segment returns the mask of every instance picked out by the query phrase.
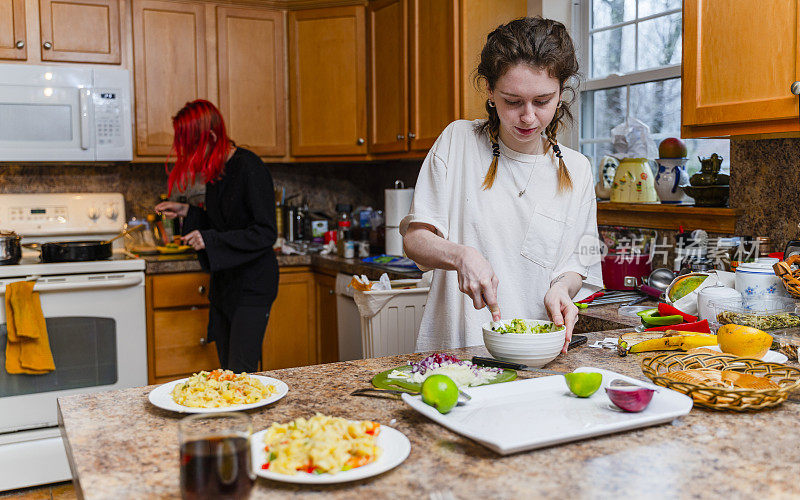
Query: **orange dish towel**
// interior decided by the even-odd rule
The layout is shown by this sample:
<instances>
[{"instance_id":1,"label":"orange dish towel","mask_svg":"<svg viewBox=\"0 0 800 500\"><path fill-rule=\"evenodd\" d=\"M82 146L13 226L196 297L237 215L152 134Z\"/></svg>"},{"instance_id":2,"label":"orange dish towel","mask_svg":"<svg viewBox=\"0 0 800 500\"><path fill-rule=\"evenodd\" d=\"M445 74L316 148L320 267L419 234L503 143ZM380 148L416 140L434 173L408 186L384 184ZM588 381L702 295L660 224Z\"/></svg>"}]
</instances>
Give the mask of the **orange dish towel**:
<instances>
[{"instance_id":1,"label":"orange dish towel","mask_svg":"<svg viewBox=\"0 0 800 500\"><path fill-rule=\"evenodd\" d=\"M44 318L38 293L33 292L34 282L30 281L19 281L6 285L5 298L6 320L8 336L6 350L6 369L9 374L45 374L55 369Z\"/></svg>"}]
</instances>

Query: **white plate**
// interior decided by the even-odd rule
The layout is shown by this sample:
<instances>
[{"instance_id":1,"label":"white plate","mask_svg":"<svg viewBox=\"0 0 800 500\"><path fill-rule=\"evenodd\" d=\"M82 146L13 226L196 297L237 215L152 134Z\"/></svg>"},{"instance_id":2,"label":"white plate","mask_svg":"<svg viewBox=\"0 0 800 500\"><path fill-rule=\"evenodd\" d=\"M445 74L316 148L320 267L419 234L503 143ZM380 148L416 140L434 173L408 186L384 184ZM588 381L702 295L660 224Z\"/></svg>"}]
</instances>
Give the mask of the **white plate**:
<instances>
[{"instance_id":1,"label":"white plate","mask_svg":"<svg viewBox=\"0 0 800 500\"><path fill-rule=\"evenodd\" d=\"M760 359L765 362L784 363L789 360L787 356L779 352L770 350ZM718 344L713 346L703 346L705 348L719 352L722 352Z\"/></svg>"},{"instance_id":2,"label":"white plate","mask_svg":"<svg viewBox=\"0 0 800 500\"><path fill-rule=\"evenodd\" d=\"M469 438L502 455L550 446L611 433L668 422L678 417L689 413L693 405L692 399L675 391L644 382L607 370L590 367L580 367L576 372L600 372L603 377L602 387L589 398L578 398L570 393L564 377L560 375L521 380L501 384L462 389L473 398L464 406L458 406L445 415L421 401L420 397L403 394L402 398L410 406L427 417L454 432ZM612 380L618 378L656 389L652 401L644 411L637 413L623 412L611 403L604 390Z\"/></svg>"},{"instance_id":3,"label":"white plate","mask_svg":"<svg viewBox=\"0 0 800 500\"><path fill-rule=\"evenodd\" d=\"M263 437L267 430L260 431L252 435L251 440L253 463L254 470L257 475L274 481L303 484L327 484L340 483L363 479L383 473L397 466L407 458L410 452L410 442L404 434L393 428L381 425L379 434L375 442L382 450L382 454L375 462L353 469L333 474L326 473L318 474L299 472L293 475L278 473L262 469L267 457L264 447Z\"/></svg>"},{"instance_id":4,"label":"white plate","mask_svg":"<svg viewBox=\"0 0 800 500\"><path fill-rule=\"evenodd\" d=\"M256 375L249 375L252 377L259 380L265 385L274 385L278 392L254 403L235 405L218 408L199 408L184 406L175 402L172 397L172 391L175 386L189 380L189 378L182 379L166 383L157 387L150 392L148 397L151 403L159 408L182 413L214 413L245 410L262 406L267 405L284 397L288 392L288 385L282 381L271 377Z\"/></svg>"}]
</instances>

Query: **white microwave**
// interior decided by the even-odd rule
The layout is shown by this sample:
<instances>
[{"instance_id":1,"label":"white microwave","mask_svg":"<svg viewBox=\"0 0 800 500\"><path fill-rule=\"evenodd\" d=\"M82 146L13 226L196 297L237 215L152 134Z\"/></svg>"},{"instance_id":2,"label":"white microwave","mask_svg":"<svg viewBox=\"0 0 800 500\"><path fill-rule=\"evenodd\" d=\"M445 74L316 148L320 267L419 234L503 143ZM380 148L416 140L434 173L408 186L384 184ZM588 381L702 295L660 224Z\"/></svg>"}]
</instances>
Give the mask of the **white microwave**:
<instances>
[{"instance_id":1,"label":"white microwave","mask_svg":"<svg viewBox=\"0 0 800 500\"><path fill-rule=\"evenodd\" d=\"M131 89L129 71L124 69L80 66L45 66L0 63L0 161L132 161Z\"/></svg>"}]
</instances>

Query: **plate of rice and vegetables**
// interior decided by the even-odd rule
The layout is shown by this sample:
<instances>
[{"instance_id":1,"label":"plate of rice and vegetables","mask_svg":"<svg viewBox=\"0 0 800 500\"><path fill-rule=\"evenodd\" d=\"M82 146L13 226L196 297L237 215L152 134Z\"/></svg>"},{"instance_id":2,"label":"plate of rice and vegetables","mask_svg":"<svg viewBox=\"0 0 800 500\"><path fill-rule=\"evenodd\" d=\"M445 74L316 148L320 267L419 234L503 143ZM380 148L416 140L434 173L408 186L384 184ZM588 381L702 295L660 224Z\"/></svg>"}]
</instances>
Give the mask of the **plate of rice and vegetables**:
<instances>
[{"instance_id":1,"label":"plate of rice and vegetables","mask_svg":"<svg viewBox=\"0 0 800 500\"><path fill-rule=\"evenodd\" d=\"M252 435L253 465L257 475L275 481L306 484L325 484L346 482L362 479L386 472L403 462L410 454L410 443L404 433L370 420L360 421L318 414L308 419L301 417L286 423L274 423L268 428Z\"/></svg>"}]
</instances>

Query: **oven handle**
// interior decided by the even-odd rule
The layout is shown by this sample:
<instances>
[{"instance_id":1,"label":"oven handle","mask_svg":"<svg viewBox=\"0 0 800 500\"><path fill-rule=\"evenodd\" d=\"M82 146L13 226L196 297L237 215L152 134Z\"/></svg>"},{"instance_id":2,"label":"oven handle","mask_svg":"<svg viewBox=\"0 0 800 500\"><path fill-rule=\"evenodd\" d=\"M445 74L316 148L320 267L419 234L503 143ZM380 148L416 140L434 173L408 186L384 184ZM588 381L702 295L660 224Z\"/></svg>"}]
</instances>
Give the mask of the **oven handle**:
<instances>
[{"instance_id":1,"label":"oven handle","mask_svg":"<svg viewBox=\"0 0 800 500\"><path fill-rule=\"evenodd\" d=\"M133 276L117 279L93 281L76 283L51 283L35 284L33 291L40 292L52 292L78 290L95 289L114 288L134 286L140 284L143 280L142 276ZM5 294L6 285L0 285L0 295Z\"/></svg>"},{"instance_id":2,"label":"oven handle","mask_svg":"<svg viewBox=\"0 0 800 500\"><path fill-rule=\"evenodd\" d=\"M85 150L89 149L90 145L89 114L89 107L90 91L87 89L80 89L79 93L80 117L80 127L81 149Z\"/></svg>"}]
</instances>

